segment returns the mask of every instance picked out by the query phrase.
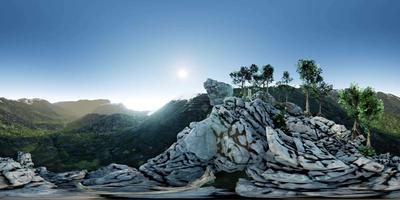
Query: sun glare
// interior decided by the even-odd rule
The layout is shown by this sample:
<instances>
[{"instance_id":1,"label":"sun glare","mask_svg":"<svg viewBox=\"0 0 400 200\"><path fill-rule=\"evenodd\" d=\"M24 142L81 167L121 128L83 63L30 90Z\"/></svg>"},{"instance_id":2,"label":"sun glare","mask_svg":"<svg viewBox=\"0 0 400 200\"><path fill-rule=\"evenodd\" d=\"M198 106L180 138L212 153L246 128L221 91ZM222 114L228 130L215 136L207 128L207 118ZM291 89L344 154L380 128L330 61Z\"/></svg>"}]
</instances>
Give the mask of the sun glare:
<instances>
[{"instance_id":1,"label":"sun glare","mask_svg":"<svg viewBox=\"0 0 400 200\"><path fill-rule=\"evenodd\" d=\"M186 79L188 75L188 73L186 69L181 69L177 71L177 76L181 79Z\"/></svg>"}]
</instances>

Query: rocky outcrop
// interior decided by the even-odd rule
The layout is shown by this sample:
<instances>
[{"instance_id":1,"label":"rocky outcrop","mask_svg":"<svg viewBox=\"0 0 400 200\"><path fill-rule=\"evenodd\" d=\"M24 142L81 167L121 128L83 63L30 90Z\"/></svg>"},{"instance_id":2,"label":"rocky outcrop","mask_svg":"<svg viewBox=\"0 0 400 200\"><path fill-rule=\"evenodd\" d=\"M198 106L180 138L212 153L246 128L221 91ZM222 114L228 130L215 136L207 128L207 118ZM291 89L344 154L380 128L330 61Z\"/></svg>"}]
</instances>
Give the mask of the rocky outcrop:
<instances>
[{"instance_id":1,"label":"rocky outcrop","mask_svg":"<svg viewBox=\"0 0 400 200\"><path fill-rule=\"evenodd\" d=\"M72 171L60 173L56 173L48 171L45 167L41 167L35 170L39 173L39 175L49 182L53 183L58 186L63 188L67 187L75 187L78 183L84 179L87 173L87 171L86 170L76 171Z\"/></svg>"},{"instance_id":2,"label":"rocky outcrop","mask_svg":"<svg viewBox=\"0 0 400 200\"><path fill-rule=\"evenodd\" d=\"M255 92L251 99L259 99L263 101L268 103L275 104L276 102L276 101L275 97L274 97L270 94L265 91L258 91L256 92ZM249 91L251 91L250 89Z\"/></svg>"},{"instance_id":3,"label":"rocky outcrop","mask_svg":"<svg viewBox=\"0 0 400 200\"><path fill-rule=\"evenodd\" d=\"M211 79L207 79L204 83L203 85L206 90L210 100L210 104L213 106L222 104L225 97L231 97L233 94L233 88L228 84Z\"/></svg>"},{"instance_id":4,"label":"rocky outcrop","mask_svg":"<svg viewBox=\"0 0 400 200\"><path fill-rule=\"evenodd\" d=\"M48 191L51 189L56 187L55 185L45 180L35 172L35 171L32 167L33 165L30 154L18 153L18 162L17 162L10 158L0 158L0 190L5 189L9 190L12 189L23 189L30 193L36 193L43 190Z\"/></svg>"},{"instance_id":5,"label":"rocky outcrop","mask_svg":"<svg viewBox=\"0 0 400 200\"><path fill-rule=\"evenodd\" d=\"M140 167L140 171L147 176L164 184L180 186L196 179L203 173L206 167L212 168L214 172L222 171L231 172L245 170L249 178L239 180L235 191L241 196L266 198L307 196L312 197L318 196L331 197L338 195L345 197L360 197L385 195L400 189L400 176L398 167L387 166L372 158L368 158L359 153L354 143L347 142L350 132L344 127L322 117L307 118L298 112L289 112L285 116L286 127L279 129L273 122L274 116L282 112L273 106L258 99L251 102L243 102L240 98L226 98L223 105L215 106L209 117L201 122L193 123L179 134L177 142L170 147L167 151Z\"/></svg>"},{"instance_id":6,"label":"rocky outcrop","mask_svg":"<svg viewBox=\"0 0 400 200\"><path fill-rule=\"evenodd\" d=\"M114 187L128 186L133 184L137 184L143 182L150 181L142 175L142 174L135 169L125 165L113 164L101 168L95 171L88 173L87 177L82 182L83 185L88 186Z\"/></svg>"}]
</instances>

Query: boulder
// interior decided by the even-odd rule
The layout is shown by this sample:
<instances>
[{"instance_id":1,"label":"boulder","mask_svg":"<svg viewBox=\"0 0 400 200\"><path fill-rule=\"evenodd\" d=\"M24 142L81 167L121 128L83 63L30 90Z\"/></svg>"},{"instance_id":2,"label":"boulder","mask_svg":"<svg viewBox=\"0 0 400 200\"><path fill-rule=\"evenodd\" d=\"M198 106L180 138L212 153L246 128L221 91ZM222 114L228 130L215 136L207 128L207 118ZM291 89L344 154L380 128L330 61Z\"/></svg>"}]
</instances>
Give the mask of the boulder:
<instances>
[{"instance_id":1,"label":"boulder","mask_svg":"<svg viewBox=\"0 0 400 200\"><path fill-rule=\"evenodd\" d=\"M223 100L227 97L229 97L233 96L233 89L231 85L221 82L211 79L207 79L204 83L203 85L207 92L208 96L210 100L210 103L212 106L217 105L223 104Z\"/></svg>"},{"instance_id":2,"label":"boulder","mask_svg":"<svg viewBox=\"0 0 400 200\"><path fill-rule=\"evenodd\" d=\"M286 107L286 111L289 115L296 116L300 116L304 114L302 109L300 107L293 103L289 102L285 102L284 105Z\"/></svg>"},{"instance_id":3,"label":"boulder","mask_svg":"<svg viewBox=\"0 0 400 200\"><path fill-rule=\"evenodd\" d=\"M274 104L276 103L276 99L270 94L264 91L258 91L253 94L255 95L252 95L252 99L260 99L265 102L268 103Z\"/></svg>"},{"instance_id":4,"label":"boulder","mask_svg":"<svg viewBox=\"0 0 400 200\"><path fill-rule=\"evenodd\" d=\"M17 162L18 162L23 166L29 168L33 168L34 166L34 164L32 160L31 154L29 153L18 152L17 157Z\"/></svg>"},{"instance_id":5,"label":"boulder","mask_svg":"<svg viewBox=\"0 0 400 200\"><path fill-rule=\"evenodd\" d=\"M90 172L87 176L82 182L83 185L88 186L106 186L111 187L109 186L117 187L126 186L132 184L136 184L147 180L139 171L135 169L125 165L113 164L101 168L95 171Z\"/></svg>"}]
</instances>

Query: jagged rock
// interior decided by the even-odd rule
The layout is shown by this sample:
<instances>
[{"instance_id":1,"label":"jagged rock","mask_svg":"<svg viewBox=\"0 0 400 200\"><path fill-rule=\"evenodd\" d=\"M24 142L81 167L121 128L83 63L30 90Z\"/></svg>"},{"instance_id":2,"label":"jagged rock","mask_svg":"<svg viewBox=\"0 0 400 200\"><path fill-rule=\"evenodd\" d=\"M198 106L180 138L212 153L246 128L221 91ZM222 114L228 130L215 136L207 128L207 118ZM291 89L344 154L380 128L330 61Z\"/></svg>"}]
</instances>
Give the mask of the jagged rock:
<instances>
[{"instance_id":1,"label":"jagged rock","mask_svg":"<svg viewBox=\"0 0 400 200\"><path fill-rule=\"evenodd\" d=\"M88 186L94 186L94 185L98 186L117 187L126 186L132 184L136 184L147 180L142 174L135 169L125 165L113 164L101 168L95 171L90 172L87 176L82 182L83 185Z\"/></svg>"},{"instance_id":2,"label":"jagged rock","mask_svg":"<svg viewBox=\"0 0 400 200\"><path fill-rule=\"evenodd\" d=\"M286 108L286 112L290 115L295 116L299 116L303 115L303 111L300 107L293 103L289 102L285 102L284 105Z\"/></svg>"},{"instance_id":3,"label":"jagged rock","mask_svg":"<svg viewBox=\"0 0 400 200\"><path fill-rule=\"evenodd\" d=\"M233 87L228 84L211 79L207 79L204 83L204 87L206 90L210 100L210 104L214 106L214 105L218 105L222 104L225 97L231 97L233 94Z\"/></svg>"},{"instance_id":4,"label":"jagged rock","mask_svg":"<svg viewBox=\"0 0 400 200\"><path fill-rule=\"evenodd\" d=\"M264 91L258 91L253 94L251 99L259 99L265 102L269 103L274 104L276 103L276 99L270 94Z\"/></svg>"},{"instance_id":5,"label":"jagged rock","mask_svg":"<svg viewBox=\"0 0 400 200\"><path fill-rule=\"evenodd\" d=\"M4 178L1 174L0 177L0 190L3 189L7 188L8 186L8 182L5 177Z\"/></svg>"},{"instance_id":6,"label":"jagged rock","mask_svg":"<svg viewBox=\"0 0 400 200\"><path fill-rule=\"evenodd\" d=\"M41 167L37 169L36 170L40 176L44 178L45 180L55 184L58 186L63 187L73 187L85 177L87 173L87 170L75 171L66 172L60 173L56 173L48 171L45 167Z\"/></svg>"},{"instance_id":7,"label":"jagged rock","mask_svg":"<svg viewBox=\"0 0 400 200\"><path fill-rule=\"evenodd\" d=\"M33 168L34 166L34 164L32 160L31 154L29 153L18 152L17 157L17 162L18 162L23 166L29 168Z\"/></svg>"},{"instance_id":8,"label":"jagged rock","mask_svg":"<svg viewBox=\"0 0 400 200\"><path fill-rule=\"evenodd\" d=\"M33 166L32 160L30 158L30 154L25 154L19 153L18 159L21 163L17 162L10 158L0 158L0 189L6 189L21 188L18 189L27 192L43 192L43 190L47 190L49 188L53 188L57 187L53 184L44 180L41 176L39 176L31 166Z\"/></svg>"},{"instance_id":9,"label":"jagged rock","mask_svg":"<svg viewBox=\"0 0 400 200\"><path fill-rule=\"evenodd\" d=\"M350 132L344 127L322 117L306 118L300 111L290 112L285 116L287 128L286 133L279 129L274 129L274 125L271 119L280 112L273 106L258 99L251 102L244 102L239 98L229 97L224 100L224 104L215 106L207 119L193 124L178 134L178 140L167 151L140 167L140 171L151 178L166 184L179 186L194 180L204 171L205 167L209 167L216 172L221 171L232 172L246 169L247 174L252 180L241 179L237 184L236 191L240 195L248 197L263 197L261 198L316 196L334 197L336 193L346 197L358 197L377 196L392 191L396 191L399 184L398 179L392 176L400 177L397 169L383 171L385 166L366 158L359 153L355 145L347 141ZM179 177L180 171L184 173L184 177Z\"/></svg>"}]
</instances>

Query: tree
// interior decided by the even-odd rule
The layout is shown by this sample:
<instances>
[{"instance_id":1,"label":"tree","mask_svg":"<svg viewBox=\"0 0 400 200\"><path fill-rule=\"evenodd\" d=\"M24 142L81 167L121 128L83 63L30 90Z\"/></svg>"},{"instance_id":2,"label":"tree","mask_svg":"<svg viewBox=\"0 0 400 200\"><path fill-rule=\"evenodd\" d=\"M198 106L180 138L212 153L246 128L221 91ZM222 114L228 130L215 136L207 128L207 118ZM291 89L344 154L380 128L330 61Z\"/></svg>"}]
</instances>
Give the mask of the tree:
<instances>
[{"instance_id":1,"label":"tree","mask_svg":"<svg viewBox=\"0 0 400 200\"><path fill-rule=\"evenodd\" d=\"M354 122L352 130L352 136L353 140L359 133L358 128L361 124L366 128L367 134L367 142L366 146L371 148L371 132L370 130L374 123L380 119L382 115L384 110L384 106L382 100L380 100L374 90L370 86L364 89L360 89L356 84L352 84L349 89L341 90L339 93L339 104L343 107L350 117L354 118Z\"/></svg>"},{"instance_id":2,"label":"tree","mask_svg":"<svg viewBox=\"0 0 400 200\"><path fill-rule=\"evenodd\" d=\"M281 81L278 82L278 85L280 85L284 91L285 95L285 103L289 102L288 101L288 94L291 87L290 84L293 80L293 78L291 78L289 73L288 71L284 71L282 76Z\"/></svg>"},{"instance_id":3,"label":"tree","mask_svg":"<svg viewBox=\"0 0 400 200\"><path fill-rule=\"evenodd\" d=\"M249 80L249 84L250 83L255 87L259 87L261 83L262 80L261 79L260 75L258 73L259 69L257 65L256 64L252 64L248 69L249 69L249 73L251 74L251 79Z\"/></svg>"},{"instance_id":4,"label":"tree","mask_svg":"<svg viewBox=\"0 0 400 200\"><path fill-rule=\"evenodd\" d=\"M247 68L248 67L241 66L239 71L235 71L229 74L232 79L232 82L237 85L240 86L241 90L242 96L245 96L245 86L246 82L247 82L252 80L252 73L251 69ZM254 71L254 68L253 69Z\"/></svg>"},{"instance_id":5,"label":"tree","mask_svg":"<svg viewBox=\"0 0 400 200\"><path fill-rule=\"evenodd\" d=\"M263 65L260 76L262 88L265 88L266 85L266 91L268 95L269 93L269 84L272 83L273 79L274 67L269 64L268 64L264 66Z\"/></svg>"},{"instance_id":6,"label":"tree","mask_svg":"<svg viewBox=\"0 0 400 200\"><path fill-rule=\"evenodd\" d=\"M317 87L315 91L316 95L318 99L319 106L319 110L317 115L320 116L322 115L322 103L325 97L329 95L332 91L333 89L333 85L327 83L323 81L319 81L321 82L318 82Z\"/></svg>"},{"instance_id":7,"label":"tree","mask_svg":"<svg viewBox=\"0 0 400 200\"><path fill-rule=\"evenodd\" d=\"M366 145L367 147L371 147L371 132L370 130L373 124L377 122L382 116L384 109L384 105L381 99L378 98L376 93L375 92L371 87L366 87L363 91L361 95L360 112L360 121L366 126L367 136L367 141Z\"/></svg>"},{"instance_id":8,"label":"tree","mask_svg":"<svg viewBox=\"0 0 400 200\"><path fill-rule=\"evenodd\" d=\"M358 134L359 136L359 130L358 130L360 118L360 110L361 96L362 92L360 88L356 84L352 84L349 88L339 91L339 100L338 102L340 105L346 112L354 121L352 129L352 139L355 139Z\"/></svg>"},{"instance_id":9,"label":"tree","mask_svg":"<svg viewBox=\"0 0 400 200\"><path fill-rule=\"evenodd\" d=\"M317 66L314 60L306 60L300 59L297 64L297 72L299 73L300 77L300 78L303 82L302 87L304 91L305 95L306 102L305 105L305 114L310 114L309 100L310 92L314 90L316 87L317 83L323 80L322 75L321 77L322 69Z\"/></svg>"},{"instance_id":10,"label":"tree","mask_svg":"<svg viewBox=\"0 0 400 200\"><path fill-rule=\"evenodd\" d=\"M248 72L250 75L249 79L247 80L250 84L254 84L252 85L256 87L257 83L260 79L257 78L259 69L257 65L256 64L252 64L248 69ZM248 98L251 99L252 97L251 92L252 92L250 88L248 90Z\"/></svg>"}]
</instances>

